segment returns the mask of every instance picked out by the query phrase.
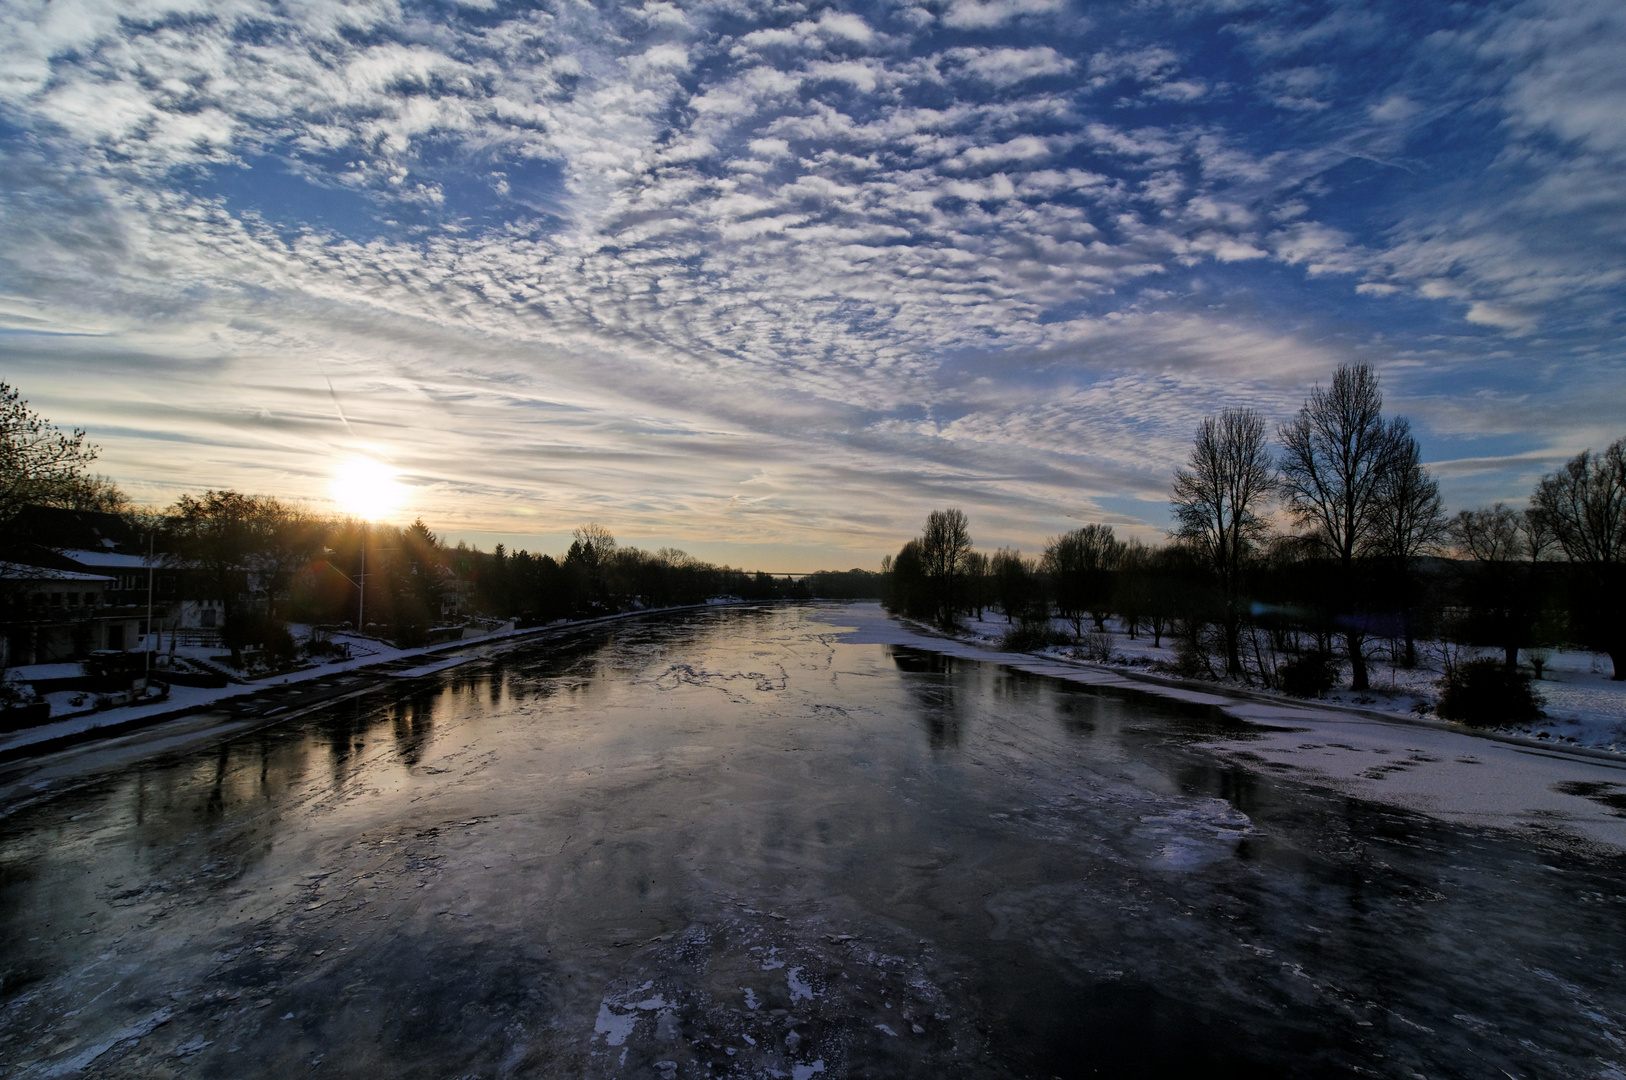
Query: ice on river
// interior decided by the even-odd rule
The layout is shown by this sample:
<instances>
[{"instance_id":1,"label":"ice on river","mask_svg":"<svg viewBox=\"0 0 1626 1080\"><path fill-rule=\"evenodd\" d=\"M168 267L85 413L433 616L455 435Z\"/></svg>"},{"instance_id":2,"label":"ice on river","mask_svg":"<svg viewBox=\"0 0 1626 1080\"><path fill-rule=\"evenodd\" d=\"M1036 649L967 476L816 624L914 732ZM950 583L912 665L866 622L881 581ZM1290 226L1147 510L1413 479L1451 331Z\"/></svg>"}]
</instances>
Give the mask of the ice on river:
<instances>
[{"instance_id":1,"label":"ice on river","mask_svg":"<svg viewBox=\"0 0 1626 1080\"><path fill-rule=\"evenodd\" d=\"M1073 682L1069 667L993 663L904 633L872 607L726 608L622 623L439 672L211 746L176 747L90 775L14 777L31 794L0 819L0 1071L5 1075L232 1076L730 1077L1192 1075L1610 1075L1621 1072L1626 999L1617 778L1557 756L1526 761L1512 748L1304 710L1242 715L1232 699L1160 701L1121 685Z\"/></svg>"}]
</instances>

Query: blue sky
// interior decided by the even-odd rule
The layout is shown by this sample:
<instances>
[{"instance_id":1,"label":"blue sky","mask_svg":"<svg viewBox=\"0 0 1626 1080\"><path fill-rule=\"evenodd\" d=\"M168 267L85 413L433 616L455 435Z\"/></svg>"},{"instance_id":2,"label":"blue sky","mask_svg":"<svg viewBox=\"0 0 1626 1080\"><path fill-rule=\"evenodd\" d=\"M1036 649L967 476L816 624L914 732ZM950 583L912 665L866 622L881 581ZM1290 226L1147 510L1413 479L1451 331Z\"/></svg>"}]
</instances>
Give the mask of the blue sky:
<instances>
[{"instance_id":1,"label":"blue sky","mask_svg":"<svg viewBox=\"0 0 1626 1080\"><path fill-rule=\"evenodd\" d=\"M1625 434L1626 10L1617 0L1478 4L965 0L829 5L740 1L626 3L8 0L0 13L0 370L55 421L92 429L108 472L144 501L224 485L329 503L328 477L358 453L388 462L410 490L407 507L451 535L551 550L575 523L598 519L623 538L773 570L873 564L945 504L966 508L979 544L1025 547L1086 520L1152 539L1163 533L1169 479L1204 414L1247 403L1280 422L1342 361L1376 366L1391 410L1410 417L1453 508L1523 497L1543 470Z\"/></svg>"}]
</instances>

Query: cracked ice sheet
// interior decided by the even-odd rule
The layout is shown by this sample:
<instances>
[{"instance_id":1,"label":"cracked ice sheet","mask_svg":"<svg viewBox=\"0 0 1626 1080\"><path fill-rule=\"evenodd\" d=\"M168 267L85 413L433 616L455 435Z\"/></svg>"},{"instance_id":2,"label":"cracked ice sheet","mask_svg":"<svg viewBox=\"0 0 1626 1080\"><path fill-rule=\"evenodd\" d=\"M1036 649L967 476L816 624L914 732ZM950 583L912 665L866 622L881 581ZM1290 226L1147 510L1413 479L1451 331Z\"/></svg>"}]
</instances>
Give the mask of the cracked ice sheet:
<instances>
[{"instance_id":1,"label":"cracked ice sheet","mask_svg":"<svg viewBox=\"0 0 1626 1080\"><path fill-rule=\"evenodd\" d=\"M1224 712L1264 728L1245 742L1221 739L1206 744L1218 753L1253 767L1331 787L1347 794L1465 825L1568 834L1616 852L1626 851L1626 819L1606 799L1626 789L1626 765L1490 740L1435 728L1397 724L1324 710L1231 702Z\"/></svg>"},{"instance_id":2,"label":"cracked ice sheet","mask_svg":"<svg viewBox=\"0 0 1626 1080\"><path fill-rule=\"evenodd\" d=\"M185 1054L188 1074L279 1077L320 1068L335 1075L653 1076L928 1075L1004 1078L1099 1069L1103 1075L1275 1075L1312 1058L1337 1076L1382 1054L1395 1075L1455 1075L1488 1061L1512 1075L1584 1075L1586 1063L1613 1058L1626 1008L1618 862L1441 823L1216 760L1207 744L1246 745L1262 733L1211 709L1078 689L1001 668L840 641L849 611L811 605L673 617L535 647L209 748L127 763L6 818L0 853L0 940L26 981L0 983L0 1064L54 1068L173 1001L174 1018L133 1045L120 1041L95 1063L100 1077L152 1076ZM1556 980L1530 991L1534 969Z\"/></svg>"},{"instance_id":3,"label":"cracked ice sheet","mask_svg":"<svg viewBox=\"0 0 1626 1080\"><path fill-rule=\"evenodd\" d=\"M1324 786L1365 799L1461 824L1561 836L1617 852L1626 852L1626 819L1618 810L1626 789L1626 763L1491 740L1460 729L1379 719L1343 710L1306 704L1272 704L1125 677L1113 671L1023 654L988 650L969 643L918 631L888 616L878 605L852 605L839 616L846 641L907 646L966 660L1001 664L1016 670L1092 687L1144 695L1215 709L1252 726L1241 738L1219 736L1204 745L1245 767Z\"/></svg>"}]
</instances>

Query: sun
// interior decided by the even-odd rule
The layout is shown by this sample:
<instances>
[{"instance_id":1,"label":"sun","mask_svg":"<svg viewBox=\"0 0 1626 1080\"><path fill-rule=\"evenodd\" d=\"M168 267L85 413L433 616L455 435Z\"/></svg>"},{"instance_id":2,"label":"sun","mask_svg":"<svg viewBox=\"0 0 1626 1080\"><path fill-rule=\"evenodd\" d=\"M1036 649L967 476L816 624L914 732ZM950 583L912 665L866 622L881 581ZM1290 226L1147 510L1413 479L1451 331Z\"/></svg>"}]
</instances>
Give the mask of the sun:
<instances>
[{"instance_id":1,"label":"sun","mask_svg":"<svg viewBox=\"0 0 1626 1080\"><path fill-rule=\"evenodd\" d=\"M407 499L408 488L397 479L397 470L373 458L357 456L337 465L330 487L332 495L343 511L369 521L385 519L397 511Z\"/></svg>"}]
</instances>

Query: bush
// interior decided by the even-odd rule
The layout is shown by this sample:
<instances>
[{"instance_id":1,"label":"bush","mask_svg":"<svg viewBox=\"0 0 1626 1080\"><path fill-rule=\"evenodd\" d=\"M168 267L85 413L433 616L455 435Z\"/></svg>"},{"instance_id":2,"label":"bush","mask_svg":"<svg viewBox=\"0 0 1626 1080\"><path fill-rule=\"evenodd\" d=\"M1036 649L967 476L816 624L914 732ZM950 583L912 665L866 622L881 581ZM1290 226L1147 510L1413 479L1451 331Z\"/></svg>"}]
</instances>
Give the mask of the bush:
<instances>
[{"instance_id":1,"label":"bush","mask_svg":"<svg viewBox=\"0 0 1626 1080\"><path fill-rule=\"evenodd\" d=\"M1337 681L1339 673L1339 666L1330 653L1313 651L1304 653L1280 666L1277 671L1278 685L1288 695L1303 698L1319 698L1333 688Z\"/></svg>"},{"instance_id":2,"label":"bush","mask_svg":"<svg viewBox=\"0 0 1626 1080\"><path fill-rule=\"evenodd\" d=\"M1161 669L1182 678L1191 679L1218 679L1223 668L1223 660L1216 667L1216 661L1220 655L1217 630L1209 623L1196 620L1181 622L1175 632L1175 661L1171 664L1160 665Z\"/></svg>"},{"instance_id":3,"label":"bush","mask_svg":"<svg viewBox=\"0 0 1626 1080\"><path fill-rule=\"evenodd\" d=\"M1035 651L1054 645L1066 644L1070 640L1067 635L1054 630L1047 619L1042 621L1024 621L1006 632L1001 639L1001 648L1008 651L1021 652Z\"/></svg>"},{"instance_id":4,"label":"bush","mask_svg":"<svg viewBox=\"0 0 1626 1080\"><path fill-rule=\"evenodd\" d=\"M1533 721L1539 718L1544 700L1533 688L1530 677L1522 671L1509 671L1501 660L1486 658L1451 667L1440 681L1441 697L1436 711L1440 717L1475 726L1495 726Z\"/></svg>"},{"instance_id":5,"label":"bush","mask_svg":"<svg viewBox=\"0 0 1626 1080\"><path fill-rule=\"evenodd\" d=\"M1078 639L1078 653L1084 658L1101 663L1111 662L1113 652L1113 643L1110 633L1092 630L1084 632Z\"/></svg>"}]
</instances>

